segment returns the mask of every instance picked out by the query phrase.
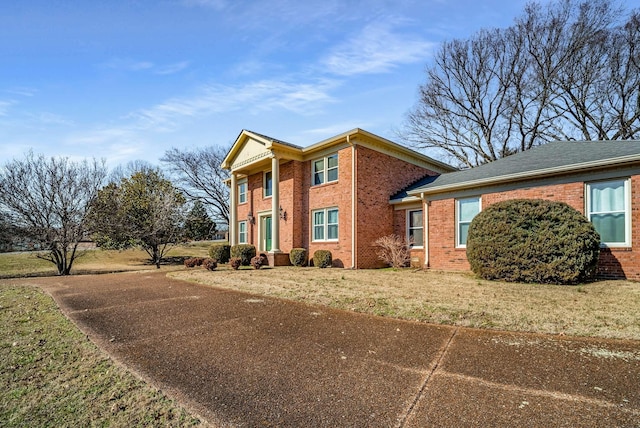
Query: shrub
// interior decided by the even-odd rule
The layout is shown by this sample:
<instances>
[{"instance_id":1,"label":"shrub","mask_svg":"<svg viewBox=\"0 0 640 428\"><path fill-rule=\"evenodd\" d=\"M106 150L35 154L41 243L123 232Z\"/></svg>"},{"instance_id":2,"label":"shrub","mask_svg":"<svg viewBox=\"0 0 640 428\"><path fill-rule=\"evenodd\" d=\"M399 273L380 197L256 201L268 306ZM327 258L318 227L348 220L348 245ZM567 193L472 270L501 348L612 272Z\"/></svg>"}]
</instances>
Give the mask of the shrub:
<instances>
[{"instance_id":1,"label":"shrub","mask_svg":"<svg viewBox=\"0 0 640 428\"><path fill-rule=\"evenodd\" d=\"M241 259L241 263L244 267L250 265L251 259L256 256L256 250L255 246L248 244L240 244L230 247L230 257L236 257Z\"/></svg>"},{"instance_id":2,"label":"shrub","mask_svg":"<svg viewBox=\"0 0 640 428\"><path fill-rule=\"evenodd\" d=\"M217 260L216 260L212 258L207 258L203 260L202 266L206 269L212 271L216 269L217 267Z\"/></svg>"},{"instance_id":3,"label":"shrub","mask_svg":"<svg viewBox=\"0 0 640 428\"><path fill-rule=\"evenodd\" d=\"M600 247L600 237L590 222L580 213L565 203L542 200L530 200L521 199L501 202L489 206L474 218L469 229L467 244L467 257L473 271L482 278L519 282L538 283L573 284L592 279L596 271Z\"/></svg>"},{"instance_id":4,"label":"shrub","mask_svg":"<svg viewBox=\"0 0 640 428\"><path fill-rule=\"evenodd\" d=\"M209 257L216 260L220 263L227 263L230 258L230 245L226 244L212 244L209 249Z\"/></svg>"},{"instance_id":5,"label":"shrub","mask_svg":"<svg viewBox=\"0 0 640 428\"><path fill-rule=\"evenodd\" d=\"M298 267L307 265L308 261L308 254L306 248L294 248L289 252L289 257L290 261L293 266L298 266Z\"/></svg>"},{"instance_id":6,"label":"shrub","mask_svg":"<svg viewBox=\"0 0 640 428\"><path fill-rule=\"evenodd\" d=\"M409 242L397 235L394 234L382 237L376 240L374 244L378 247L377 254L379 259L393 268L397 268L406 267L411 261L410 247L413 242Z\"/></svg>"},{"instance_id":7,"label":"shrub","mask_svg":"<svg viewBox=\"0 0 640 428\"><path fill-rule=\"evenodd\" d=\"M264 260L263 255L259 255L254 257L253 257L250 262L252 267L257 270L261 268L264 264Z\"/></svg>"},{"instance_id":8,"label":"shrub","mask_svg":"<svg viewBox=\"0 0 640 428\"><path fill-rule=\"evenodd\" d=\"M204 258L196 257L192 257L184 260L184 266L188 268L192 268L197 266L201 266L203 264Z\"/></svg>"},{"instance_id":9,"label":"shrub","mask_svg":"<svg viewBox=\"0 0 640 428\"><path fill-rule=\"evenodd\" d=\"M313 259L314 266L321 268L332 267L332 253L328 250L318 250L314 252Z\"/></svg>"},{"instance_id":10,"label":"shrub","mask_svg":"<svg viewBox=\"0 0 640 428\"><path fill-rule=\"evenodd\" d=\"M238 270L242 263L241 264L241 259L237 257L231 257L229 261L230 266L235 270Z\"/></svg>"}]
</instances>

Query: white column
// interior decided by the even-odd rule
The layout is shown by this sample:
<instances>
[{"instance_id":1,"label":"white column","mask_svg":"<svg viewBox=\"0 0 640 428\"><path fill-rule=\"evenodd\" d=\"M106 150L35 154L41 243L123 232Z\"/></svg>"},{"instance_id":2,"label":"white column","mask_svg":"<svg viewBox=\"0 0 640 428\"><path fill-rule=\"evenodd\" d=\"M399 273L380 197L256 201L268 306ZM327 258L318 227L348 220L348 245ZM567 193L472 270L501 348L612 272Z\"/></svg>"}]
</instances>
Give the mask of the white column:
<instances>
[{"instance_id":1,"label":"white column","mask_svg":"<svg viewBox=\"0 0 640 428\"><path fill-rule=\"evenodd\" d=\"M237 175L233 172L231 173L230 196L229 219L229 241L230 245L237 245L237 216L238 194L238 190Z\"/></svg>"},{"instance_id":2,"label":"white column","mask_svg":"<svg viewBox=\"0 0 640 428\"><path fill-rule=\"evenodd\" d=\"M279 160L274 154L272 158L272 234L272 247L271 252L276 253L280 252L279 245L279 233L280 229L279 225L280 221L280 213L279 209L280 205L279 200Z\"/></svg>"}]
</instances>

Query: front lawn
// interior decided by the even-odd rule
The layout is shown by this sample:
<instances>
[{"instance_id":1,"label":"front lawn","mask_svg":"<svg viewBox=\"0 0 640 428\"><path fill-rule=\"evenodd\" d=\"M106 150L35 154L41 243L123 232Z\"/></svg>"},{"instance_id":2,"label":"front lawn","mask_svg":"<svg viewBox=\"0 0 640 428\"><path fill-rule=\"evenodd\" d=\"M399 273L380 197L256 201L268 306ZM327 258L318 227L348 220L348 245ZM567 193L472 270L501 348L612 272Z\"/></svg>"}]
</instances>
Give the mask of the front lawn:
<instances>
[{"instance_id":1,"label":"front lawn","mask_svg":"<svg viewBox=\"0 0 640 428\"><path fill-rule=\"evenodd\" d=\"M174 277L218 287L243 291L378 315L418 321L491 329L640 340L640 283L628 281L605 281L575 286L537 285L486 281L475 278L473 274L414 270L355 270L282 267L258 270L246 269L234 271L223 266L212 272L197 268L170 273Z\"/></svg>"}]
</instances>

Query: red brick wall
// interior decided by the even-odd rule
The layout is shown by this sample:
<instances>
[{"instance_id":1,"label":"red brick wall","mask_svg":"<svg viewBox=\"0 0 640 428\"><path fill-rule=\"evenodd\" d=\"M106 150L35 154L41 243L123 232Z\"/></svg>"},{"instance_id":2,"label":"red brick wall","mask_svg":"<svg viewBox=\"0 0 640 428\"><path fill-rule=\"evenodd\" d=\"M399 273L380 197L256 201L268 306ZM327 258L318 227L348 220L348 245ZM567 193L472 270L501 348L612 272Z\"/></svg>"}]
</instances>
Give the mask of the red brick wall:
<instances>
[{"instance_id":1,"label":"red brick wall","mask_svg":"<svg viewBox=\"0 0 640 428\"><path fill-rule=\"evenodd\" d=\"M357 231L357 268L372 268L385 266L378 258L374 241L383 236L398 232L394 225L394 209L388 202L390 197L410 184L428 175L435 175L436 173L388 155L357 145L357 175L358 197L357 216L358 220Z\"/></svg>"},{"instance_id":2,"label":"red brick wall","mask_svg":"<svg viewBox=\"0 0 640 428\"><path fill-rule=\"evenodd\" d=\"M352 152L351 147L347 147L338 151L338 181L315 186L311 186L311 161L304 162L303 183L303 204L306 204L306 210L303 208L302 235L305 239L302 246L308 248L310 259L315 251L321 249L331 251L335 267L351 267L353 262L351 251L351 232L352 228L351 215L352 174L351 176ZM331 208L338 207L338 220L339 226L337 242L312 242L312 212L317 209Z\"/></svg>"},{"instance_id":3,"label":"red brick wall","mask_svg":"<svg viewBox=\"0 0 640 428\"><path fill-rule=\"evenodd\" d=\"M470 270L465 248L455 248L455 199L450 199L431 201L428 209L429 223L429 267L437 269L452 270ZM622 248L602 249L600 260L599 275L605 277L625 277L631 279L640 279L640 262L637 257L640 246L640 176L633 176L631 182L632 248ZM511 191L495 193L480 194L482 209L499 201L522 198L533 199L543 199L566 202L580 212L584 214L584 181L571 183L536 187L527 187Z\"/></svg>"}]
</instances>

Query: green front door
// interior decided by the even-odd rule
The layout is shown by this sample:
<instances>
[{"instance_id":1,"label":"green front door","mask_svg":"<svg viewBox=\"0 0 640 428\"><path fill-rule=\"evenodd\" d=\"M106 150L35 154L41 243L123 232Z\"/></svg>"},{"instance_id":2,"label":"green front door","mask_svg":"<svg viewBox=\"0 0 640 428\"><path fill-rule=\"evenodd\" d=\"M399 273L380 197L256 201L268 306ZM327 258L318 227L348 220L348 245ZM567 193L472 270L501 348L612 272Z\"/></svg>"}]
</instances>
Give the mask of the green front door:
<instances>
[{"instance_id":1,"label":"green front door","mask_svg":"<svg viewBox=\"0 0 640 428\"><path fill-rule=\"evenodd\" d=\"M272 248L272 216L265 216L263 223L263 238L264 246L263 251L270 251Z\"/></svg>"}]
</instances>

